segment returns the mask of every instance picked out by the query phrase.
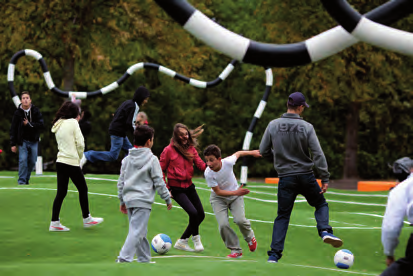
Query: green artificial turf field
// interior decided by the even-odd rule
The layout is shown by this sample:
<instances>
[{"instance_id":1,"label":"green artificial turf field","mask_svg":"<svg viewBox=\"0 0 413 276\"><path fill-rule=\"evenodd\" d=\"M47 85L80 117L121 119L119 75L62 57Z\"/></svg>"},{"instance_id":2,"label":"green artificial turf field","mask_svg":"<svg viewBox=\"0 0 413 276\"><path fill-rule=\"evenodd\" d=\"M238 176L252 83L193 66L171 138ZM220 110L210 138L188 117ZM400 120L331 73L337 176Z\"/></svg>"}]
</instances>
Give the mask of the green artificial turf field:
<instances>
[{"instance_id":1,"label":"green artificial turf field","mask_svg":"<svg viewBox=\"0 0 413 276\"><path fill-rule=\"evenodd\" d=\"M206 211L206 220L201 224L200 233L205 250L201 253L183 252L172 248L167 254L162 256L152 253L155 264L123 263L117 265L115 261L127 235L128 227L127 216L120 213L116 186L118 175L86 175L89 191L90 210L92 215L106 219L103 224L90 229L84 229L76 189L73 184L69 185L69 192L64 202L60 216L62 224L70 228L71 232L49 232L51 209L56 190L56 175L50 172L40 176L33 176L28 186L17 186L17 173L2 171L0 177L0 275L162 275L210 275L214 273L222 275L377 275L385 269L385 258L382 252L380 227L387 199L385 193L366 193L329 189L326 195L330 208L330 223L333 227L336 235L344 240L343 248L352 251L355 257L354 266L348 270L341 270L335 267L333 260L336 249L322 242L315 229L314 211L302 197L298 197L292 215L285 245L284 255L278 264L267 263L267 253L271 239L273 221L276 215L276 185L259 183L249 183L250 194L245 196L246 216L251 220L258 244L257 252L248 252L247 242L240 240L244 251L243 258L235 260L224 258L230 253L221 240L209 200L210 192L203 179L193 179ZM179 238L187 224L188 216L176 203L171 211L167 211L165 205L157 195L149 221L148 234L149 241L158 233L164 233L170 236L173 243ZM404 256L404 251L411 229L404 227L396 257ZM236 225L232 223L233 227L241 238Z\"/></svg>"}]
</instances>

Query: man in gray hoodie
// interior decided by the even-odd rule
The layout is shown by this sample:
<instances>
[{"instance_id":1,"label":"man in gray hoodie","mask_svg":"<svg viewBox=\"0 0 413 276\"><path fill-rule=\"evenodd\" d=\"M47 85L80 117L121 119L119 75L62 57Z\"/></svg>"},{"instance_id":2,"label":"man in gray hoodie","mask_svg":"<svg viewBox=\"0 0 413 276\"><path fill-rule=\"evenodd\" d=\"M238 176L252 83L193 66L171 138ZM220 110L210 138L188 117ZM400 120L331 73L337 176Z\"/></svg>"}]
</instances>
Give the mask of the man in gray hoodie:
<instances>
[{"instance_id":1,"label":"man in gray hoodie","mask_svg":"<svg viewBox=\"0 0 413 276\"><path fill-rule=\"evenodd\" d=\"M302 194L310 205L316 209L315 213L315 217L317 224L318 233L325 243L330 244L335 247L340 247L343 243L339 238L333 235L332 227L329 224L329 208L323 194L327 191L330 173L329 175L326 159L320 145L313 126L300 117L305 108L309 107L305 100L304 95L300 92L294 92L289 97L287 104L288 110L281 117L270 122L263 136L260 146L260 152L263 157L269 156L273 157L274 166L280 179L278 186L278 212L277 217L274 222L271 247L271 250L267 252L269 257L268 262L276 263L281 258L287 231L291 214L297 194ZM313 172L313 166L317 167L321 176L322 182L322 188L318 185Z\"/></svg>"},{"instance_id":2,"label":"man in gray hoodie","mask_svg":"<svg viewBox=\"0 0 413 276\"><path fill-rule=\"evenodd\" d=\"M134 134L134 147L129 150L129 155L123 159L122 163L120 176L117 184L118 190L118 196L120 200L120 211L125 214L128 214L129 222L129 230L128 235L118 257L117 262L132 262L136 253L138 262L150 262L151 258L150 246L146 236L149 217L154 199L156 190L160 197L166 202L168 211L172 208L172 203L169 192L163 179L163 175L158 158L150 151L153 144L154 133L154 129L146 125L141 125L136 127Z\"/></svg>"}]
</instances>

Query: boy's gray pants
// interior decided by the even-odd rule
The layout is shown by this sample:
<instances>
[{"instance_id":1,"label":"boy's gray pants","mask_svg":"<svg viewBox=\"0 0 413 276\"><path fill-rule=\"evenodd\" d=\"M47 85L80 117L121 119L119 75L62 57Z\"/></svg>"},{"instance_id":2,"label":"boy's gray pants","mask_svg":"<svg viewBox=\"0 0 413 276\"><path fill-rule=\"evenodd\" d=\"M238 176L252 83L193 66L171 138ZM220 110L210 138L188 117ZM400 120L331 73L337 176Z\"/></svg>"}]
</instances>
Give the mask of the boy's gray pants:
<instances>
[{"instance_id":1,"label":"boy's gray pants","mask_svg":"<svg viewBox=\"0 0 413 276\"><path fill-rule=\"evenodd\" d=\"M146 208L137 208L128 208L129 229L128 235L124 244L120 252L118 259L122 261L132 262L135 255L137 255L137 262L150 262L151 258L150 245L147 239L147 230L148 222L151 210Z\"/></svg>"},{"instance_id":2,"label":"boy's gray pants","mask_svg":"<svg viewBox=\"0 0 413 276\"><path fill-rule=\"evenodd\" d=\"M230 210L234 221L238 226L242 234L244 239L248 242L254 237L254 233L251 227L250 221L245 218L245 211L243 197L241 196L234 196L224 197L218 196L214 193L211 193L210 200L214 213L218 223L219 227L220 234L227 248L234 252L242 253L242 250L239 243L238 236L230 226L229 221L229 217L228 210Z\"/></svg>"}]
</instances>

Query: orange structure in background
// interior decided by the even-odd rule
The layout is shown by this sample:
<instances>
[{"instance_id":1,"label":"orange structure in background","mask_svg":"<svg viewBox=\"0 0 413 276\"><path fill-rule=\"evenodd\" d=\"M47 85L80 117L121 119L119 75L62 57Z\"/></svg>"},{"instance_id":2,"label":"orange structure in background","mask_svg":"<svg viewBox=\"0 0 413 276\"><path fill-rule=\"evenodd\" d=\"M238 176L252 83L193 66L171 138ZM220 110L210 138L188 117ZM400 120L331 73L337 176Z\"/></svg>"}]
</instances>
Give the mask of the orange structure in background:
<instances>
[{"instance_id":1,"label":"orange structure in background","mask_svg":"<svg viewBox=\"0 0 413 276\"><path fill-rule=\"evenodd\" d=\"M369 192L374 191L388 191L397 184L393 181L359 181L357 184L357 191ZM265 183L270 184L278 184L279 180L279 178L265 178ZM317 179L317 181L321 188L321 179Z\"/></svg>"},{"instance_id":2,"label":"orange structure in background","mask_svg":"<svg viewBox=\"0 0 413 276\"><path fill-rule=\"evenodd\" d=\"M395 183L397 182L383 181L359 181L357 185L357 190L360 191L366 191L364 192L373 191L388 191L397 184Z\"/></svg>"},{"instance_id":3,"label":"orange structure in background","mask_svg":"<svg viewBox=\"0 0 413 276\"><path fill-rule=\"evenodd\" d=\"M279 178L265 178L265 183L270 184L278 184L279 180ZM317 179L317 182L321 188L321 179Z\"/></svg>"}]
</instances>

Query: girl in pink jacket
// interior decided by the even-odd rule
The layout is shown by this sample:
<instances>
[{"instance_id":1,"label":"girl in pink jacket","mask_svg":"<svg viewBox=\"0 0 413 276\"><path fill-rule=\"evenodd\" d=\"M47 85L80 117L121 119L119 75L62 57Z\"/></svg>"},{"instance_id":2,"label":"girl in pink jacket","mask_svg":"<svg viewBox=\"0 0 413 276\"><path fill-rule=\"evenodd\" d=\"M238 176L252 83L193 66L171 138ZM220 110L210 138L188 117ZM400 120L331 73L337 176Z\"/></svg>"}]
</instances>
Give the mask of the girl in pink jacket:
<instances>
[{"instance_id":1,"label":"girl in pink jacket","mask_svg":"<svg viewBox=\"0 0 413 276\"><path fill-rule=\"evenodd\" d=\"M186 251L193 251L200 252L204 250L199 233L199 226L205 217L204 210L192 180L194 170L193 165L195 164L200 171L204 172L206 168L206 164L199 156L196 147L198 144L196 138L204 131L201 126L192 131L185 125L179 123L175 125L171 142L163 151L160 158L160 162L166 184L173 198L187 213L189 217L189 223L181 238L175 243L174 248ZM188 245L188 241L191 236L194 244L195 250Z\"/></svg>"}]
</instances>

